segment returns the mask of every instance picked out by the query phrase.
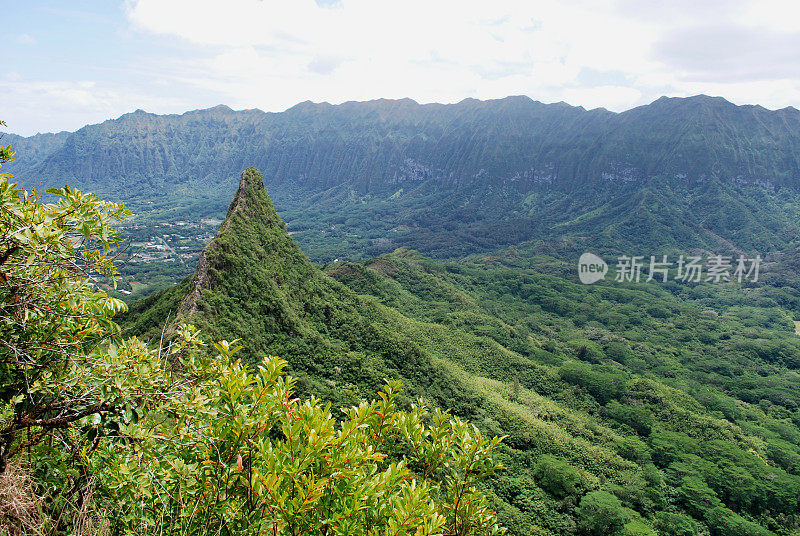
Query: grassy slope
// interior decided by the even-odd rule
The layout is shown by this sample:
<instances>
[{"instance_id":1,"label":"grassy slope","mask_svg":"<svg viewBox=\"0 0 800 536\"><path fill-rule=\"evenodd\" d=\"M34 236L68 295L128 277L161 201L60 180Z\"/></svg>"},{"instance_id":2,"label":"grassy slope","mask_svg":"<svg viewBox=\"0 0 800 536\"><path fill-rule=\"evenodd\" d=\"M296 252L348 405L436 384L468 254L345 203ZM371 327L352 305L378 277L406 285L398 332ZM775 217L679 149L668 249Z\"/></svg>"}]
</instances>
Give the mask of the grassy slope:
<instances>
[{"instance_id":1,"label":"grassy slope","mask_svg":"<svg viewBox=\"0 0 800 536\"><path fill-rule=\"evenodd\" d=\"M600 488L618 495L631 516L648 526L663 526L668 513L688 524L687 514L719 531L724 523L709 513L716 502L702 502L688 477L697 476L709 487L708 496L729 506L723 522L746 524L746 517L785 535L793 531L800 487L800 397L795 393L798 344L786 313L766 297L760 307L744 306L725 293L708 288L581 286L571 281L571 268L552 258L515 253L443 265L406 250L362 263L337 263L325 275L309 263L285 230L254 170L248 170L241 204L234 201L225 224L205 252L208 264L199 299L184 313L213 339L243 338L251 361L266 353L284 356L301 381L299 387L342 406L372 395L385 376L405 379L408 399L422 395L472 421L489 433L509 434L502 457L509 469L490 484L503 520L514 534L571 534L576 531L574 509L582 494ZM132 332L157 339L170 311L174 317L196 279L135 304L125 321ZM536 478L534 468L545 452L567 461L580 477L575 492L563 497ZM717 318L702 312L716 304Z\"/></svg>"}]
</instances>

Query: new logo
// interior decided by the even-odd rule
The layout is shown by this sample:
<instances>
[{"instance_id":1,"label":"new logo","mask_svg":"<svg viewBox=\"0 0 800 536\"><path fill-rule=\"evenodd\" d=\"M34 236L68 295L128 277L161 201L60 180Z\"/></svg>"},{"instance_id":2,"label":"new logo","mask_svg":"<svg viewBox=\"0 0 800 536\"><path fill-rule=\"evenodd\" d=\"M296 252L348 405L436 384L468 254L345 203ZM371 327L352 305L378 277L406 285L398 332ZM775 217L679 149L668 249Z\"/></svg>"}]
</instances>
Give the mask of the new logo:
<instances>
[{"instance_id":1,"label":"new logo","mask_svg":"<svg viewBox=\"0 0 800 536\"><path fill-rule=\"evenodd\" d=\"M603 279L608 271L608 265L603 259L596 255L586 252L580 256L578 264L578 272L581 283L586 284L592 284Z\"/></svg>"}]
</instances>

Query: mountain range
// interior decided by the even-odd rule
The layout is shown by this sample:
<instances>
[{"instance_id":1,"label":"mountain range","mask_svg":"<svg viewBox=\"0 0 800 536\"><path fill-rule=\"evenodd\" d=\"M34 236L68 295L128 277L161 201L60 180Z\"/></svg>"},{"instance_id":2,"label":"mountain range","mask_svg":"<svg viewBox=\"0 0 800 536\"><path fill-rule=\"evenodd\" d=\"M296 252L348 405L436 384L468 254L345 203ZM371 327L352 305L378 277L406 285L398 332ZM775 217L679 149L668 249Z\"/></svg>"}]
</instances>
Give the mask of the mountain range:
<instances>
[{"instance_id":1,"label":"mountain range","mask_svg":"<svg viewBox=\"0 0 800 536\"><path fill-rule=\"evenodd\" d=\"M176 115L154 115L141 110L69 133L3 138L18 149L21 158L7 167L25 184L59 185L65 182L108 198L123 199L136 211L154 217L221 218L238 182L234 170L258 166L282 216L312 260L371 257L403 245L438 257L458 256L530 240L560 240L566 237L594 237L598 243L634 246L646 241L649 246L739 249L764 253L775 250L797 231L797 193L800 186L800 111L792 108L771 111L759 106L737 106L721 98L702 95L688 98L667 98L621 113L556 104L544 104L522 96L488 101L467 99L457 104L419 104L409 99L331 104L301 103L279 114L253 110L235 111L223 106Z\"/></svg>"}]
</instances>

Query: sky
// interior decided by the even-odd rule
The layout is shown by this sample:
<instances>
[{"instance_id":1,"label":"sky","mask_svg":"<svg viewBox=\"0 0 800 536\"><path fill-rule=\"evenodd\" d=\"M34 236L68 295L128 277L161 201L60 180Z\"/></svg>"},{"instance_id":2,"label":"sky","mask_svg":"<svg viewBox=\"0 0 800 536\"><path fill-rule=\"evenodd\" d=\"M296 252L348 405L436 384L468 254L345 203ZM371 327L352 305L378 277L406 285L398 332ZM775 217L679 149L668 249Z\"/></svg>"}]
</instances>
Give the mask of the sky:
<instances>
[{"instance_id":1,"label":"sky","mask_svg":"<svg viewBox=\"0 0 800 536\"><path fill-rule=\"evenodd\" d=\"M7 121L7 131L25 135L76 129L139 109L155 113L177 113L224 104L236 109L283 110L305 100L334 102L409 97L419 102L457 102L468 97L486 99L525 94L536 100L623 111L663 96L687 96L701 93L725 97L738 104L760 104L768 108L800 107L800 3L796 0L592 0L537 1L533 0L214 0L27 0L0 3L4 30L0 76L0 119Z\"/></svg>"}]
</instances>

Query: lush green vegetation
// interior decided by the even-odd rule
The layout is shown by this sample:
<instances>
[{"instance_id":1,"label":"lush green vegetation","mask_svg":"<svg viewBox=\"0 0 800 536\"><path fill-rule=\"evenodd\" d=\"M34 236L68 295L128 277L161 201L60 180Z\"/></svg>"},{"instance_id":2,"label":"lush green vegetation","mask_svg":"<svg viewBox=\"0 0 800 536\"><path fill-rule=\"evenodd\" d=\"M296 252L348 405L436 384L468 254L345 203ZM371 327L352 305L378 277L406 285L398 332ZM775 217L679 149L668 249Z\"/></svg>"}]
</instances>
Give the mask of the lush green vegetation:
<instances>
[{"instance_id":1,"label":"lush green vegetation","mask_svg":"<svg viewBox=\"0 0 800 536\"><path fill-rule=\"evenodd\" d=\"M24 140L39 149L18 169L23 180L70 181L132 204L137 216L123 228L136 243L156 238L171 248L187 247L185 263L126 264L122 288L143 295L160 286L165 289L134 303L121 321L127 335L138 335L153 348L180 339L180 321L190 321L212 340L242 339L241 362L254 367L270 354L284 357L298 397L331 401L334 419L348 423L348 407L359 407L388 381L402 380L406 390L392 399L401 413L411 415L418 396L474 424L487 436L508 436L494 454L505 467L479 484L511 534L725 535L740 534L798 535L800 507L800 342L792 322L800 313L800 201L797 192L799 114L794 110L770 111L699 97L665 100L621 114L534 103L523 98L428 107L405 101L298 106L281 115L219 108L171 117L138 112L65 136ZM766 260L760 283L577 283L575 260L586 249L604 256L705 253L762 255ZM208 229L198 223L208 216L221 218L235 186L229 172L246 162L257 162L288 226L279 217L256 170L247 170L216 238L199 254ZM219 351L193 349L198 362L213 364ZM198 226L175 233L175 219ZM203 463L180 454L185 463Z\"/></svg>"},{"instance_id":2,"label":"lush green vegetation","mask_svg":"<svg viewBox=\"0 0 800 536\"><path fill-rule=\"evenodd\" d=\"M714 534L755 531L751 521L778 533L792 534L800 490L797 467L783 461L789 452L794 460L798 451L786 437L798 438L798 399L793 393L798 378L796 358L800 345L789 316L778 302L756 292L710 285L639 285L602 284L590 287L574 283L574 267L551 257L533 257L512 249L492 257L440 264L405 250L357 265L344 263L331 268L330 273L361 294L377 297L382 303L443 331L424 340L426 349L460 361L465 380L471 372L483 398L478 404L490 424L510 435L507 444L512 454L531 453L535 463L515 467L516 480L527 480L550 497L576 505L580 494L604 490L618 497L624 507L645 516L647 525L656 531L674 515L690 515L697 527L707 526ZM447 337L467 340L477 335L483 346L479 351L464 344L455 353L444 345ZM550 516L541 516L535 522L559 533ZM560 429L547 437L540 429L546 424ZM701 482L706 495L688 491ZM579 509L571 515L581 530ZM509 412L521 421L508 426Z\"/></svg>"},{"instance_id":3,"label":"lush green vegetation","mask_svg":"<svg viewBox=\"0 0 800 536\"><path fill-rule=\"evenodd\" d=\"M487 535L503 533L485 495L477 487L499 468L492 456L502 439L486 439L474 426L420 402L399 409L398 381L387 381L376 402L361 401L332 417L330 403L295 398L295 380L282 374L286 362L266 355L255 368L233 357L243 347L224 340L207 351L196 328L180 323L168 341L149 348L136 338L123 338L112 316L125 305L97 289L95 281L115 274L111 249L122 240L109 221L126 217L126 208L67 187L49 192L59 201L42 205L36 192L21 190L4 173L0 183L0 534L133 534L238 535L242 534ZM0 164L14 156L9 148L0 149Z\"/></svg>"},{"instance_id":4,"label":"lush green vegetation","mask_svg":"<svg viewBox=\"0 0 800 536\"><path fill-rule=\"evenodd\" d=\"M247 170L224 223L191 280L133 305L124 322L133 332L156 341L178 313L217 337L248 340L247 362L281 348L299 391L346 405L376 390L383 378L403 379L411 396L421 395L475 424L487 435L508 435L497 456L508 469L493 475L486 488L502 523L513 534L755 534L793 534L797 532L800 489L800 398L797 394L800 343L785 304L771 286L699 283L577 283L574 264L543 253L540 243L446 263L403 249L368 261L331 263L326 275L309 263L286 231L255 171ZM398 405L407 408L411 402L399 396Z\"/></svg>"}]
</instances>

